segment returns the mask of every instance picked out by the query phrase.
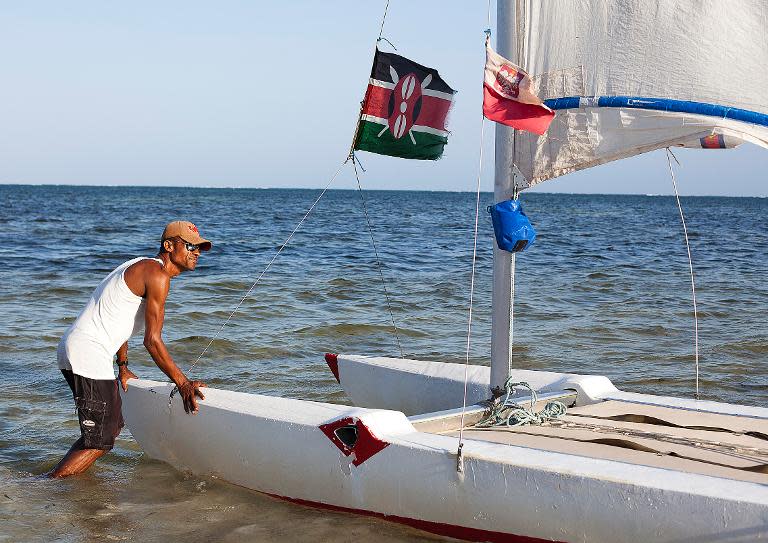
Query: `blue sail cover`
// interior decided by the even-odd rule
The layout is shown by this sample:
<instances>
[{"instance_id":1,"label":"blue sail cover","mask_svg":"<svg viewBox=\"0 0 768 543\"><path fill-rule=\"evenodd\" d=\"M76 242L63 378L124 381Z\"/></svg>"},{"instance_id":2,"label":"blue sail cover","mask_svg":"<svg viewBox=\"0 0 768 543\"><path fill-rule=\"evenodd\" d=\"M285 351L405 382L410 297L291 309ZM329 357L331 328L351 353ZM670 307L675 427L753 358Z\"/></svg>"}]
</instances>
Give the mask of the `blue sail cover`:
<instances>
[{"instance_id":1,"label":"blue sail cover","mask_svg":"<svg viewBox=\"0 0 768 543\"><path fill-rule=\"evenodd\" d=\"M768 37L764 22L768 21L768 1L732 0L726 2L635 0L576 0L567 3L520 0L499 5L497 50L532 74L532 89L557 113L547 133L541 137L497 125L497 182L511 194L513 185L521 190L554 177L661 148L678 146L705 149L724 149L748 142L768 148Z\"/></svg>"}]
</instances>

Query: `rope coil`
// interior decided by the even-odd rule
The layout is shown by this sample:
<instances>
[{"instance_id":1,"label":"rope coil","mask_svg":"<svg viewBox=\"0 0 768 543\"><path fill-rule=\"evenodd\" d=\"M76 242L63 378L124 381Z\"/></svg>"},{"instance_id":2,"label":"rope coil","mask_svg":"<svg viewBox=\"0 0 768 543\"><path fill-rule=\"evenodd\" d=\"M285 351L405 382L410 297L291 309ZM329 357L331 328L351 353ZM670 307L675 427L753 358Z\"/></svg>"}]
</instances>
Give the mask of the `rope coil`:
<instances>
[{"instance_id":1,"label":"rope coil","mask_svg":"<svg viewBox=\"0 0 768 543\"><path fill-rule=\"evenodd\" d=\"M521 381L515 382L511 376L505 383L506 394L503 400L495 402L489 415L477 423L474 427L481 428L488 428L501 426L512 427L510 426L540 425L551 420L557 419L566 414L567 408L561 401L549 401L541 411L534 411L538 398L536 391L526 382ZM527 388L530 393L530 404L527 408L510 399L513 395L516 387Z\"/></svg>"}]
</instances>

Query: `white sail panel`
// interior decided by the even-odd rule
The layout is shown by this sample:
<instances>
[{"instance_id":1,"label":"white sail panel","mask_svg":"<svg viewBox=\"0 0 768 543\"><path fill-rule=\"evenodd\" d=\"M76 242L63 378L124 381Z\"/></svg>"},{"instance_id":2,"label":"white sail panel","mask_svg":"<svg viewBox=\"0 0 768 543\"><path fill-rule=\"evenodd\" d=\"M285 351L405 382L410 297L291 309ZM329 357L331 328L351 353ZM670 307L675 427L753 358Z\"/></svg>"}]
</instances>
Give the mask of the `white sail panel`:
<instances>
[{"instance_id":1,"label":"white sail panel","mask_svg":"<svg viewBox=\"0 0 768 543\"><path fill-rule=\"evenodd\" d=\"M745 141L768 147L768 70L762 68L768 64L768 2L745 0L724 2L700 0L574 0L567 2L518 1L499 5L499 27L497 49L532 74L534 90L557 114L548 132L541 137L499 126L497 134L497 184L526 188L552 177L667 146L728 148ZM522 174L513 182L514 163Z\"/></svg>"}]
</instances>

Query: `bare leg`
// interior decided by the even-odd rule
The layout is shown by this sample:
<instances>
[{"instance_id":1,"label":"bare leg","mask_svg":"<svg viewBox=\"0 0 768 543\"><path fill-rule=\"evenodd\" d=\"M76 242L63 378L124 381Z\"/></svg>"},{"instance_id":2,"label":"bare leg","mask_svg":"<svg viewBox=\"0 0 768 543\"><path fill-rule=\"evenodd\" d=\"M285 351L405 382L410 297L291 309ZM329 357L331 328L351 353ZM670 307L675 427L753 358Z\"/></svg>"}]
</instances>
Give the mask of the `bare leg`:
<instances>
[{"instance_id":1,"label":"bare leg","mask_svg":"<svg viewBox=\"0 0 768 543\"><path fill-rule=\"evenodd\" d=\"M60 478L83 473L99 458L109 451L98 449L89 449L83 448L83 439L81 436L72 446L64 457L52 471L47 474L51 478Z\"/></svg>"}]
</instances>

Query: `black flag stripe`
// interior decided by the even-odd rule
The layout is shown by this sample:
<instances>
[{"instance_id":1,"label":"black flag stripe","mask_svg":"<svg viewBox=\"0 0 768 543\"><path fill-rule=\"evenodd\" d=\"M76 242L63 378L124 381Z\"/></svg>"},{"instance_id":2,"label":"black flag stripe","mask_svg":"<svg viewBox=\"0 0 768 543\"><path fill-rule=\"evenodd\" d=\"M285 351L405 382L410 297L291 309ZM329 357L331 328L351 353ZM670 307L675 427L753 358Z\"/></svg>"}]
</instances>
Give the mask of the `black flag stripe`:
<instances>
[{"instance_id":1,"label":"black flag stripe","mask_svg":"<svg viewBox=\"0 0 768 543\"><path fill-rule=\"evenodd\" d=\"M397 54L382 52L377 47L371 74L371 78L377 80L392 83L394 82L390 72L391 65L400 78L410 73L414 73L422 82L427 75L432 74L432 79L428 86L428 89L451 94L457 92L446 84L444 80L440 77L437 70L419 64Z\"/></svg>"}]
</instances>

